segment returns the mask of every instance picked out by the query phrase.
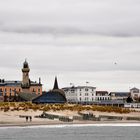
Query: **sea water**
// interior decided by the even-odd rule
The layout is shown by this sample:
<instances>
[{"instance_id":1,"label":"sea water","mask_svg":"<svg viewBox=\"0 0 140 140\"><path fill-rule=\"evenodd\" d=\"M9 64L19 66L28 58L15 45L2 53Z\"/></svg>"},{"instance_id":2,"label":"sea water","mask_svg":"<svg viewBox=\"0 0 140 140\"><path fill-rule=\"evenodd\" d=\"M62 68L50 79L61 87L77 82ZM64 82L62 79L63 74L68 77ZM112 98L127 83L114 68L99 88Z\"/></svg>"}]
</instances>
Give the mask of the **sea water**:
<instances>
[{"instance_id":1,"label":"sea water","mask_svg":"<svg viewBox=\"0 0 140 140\"><path fill-rule=\"evenodd\" d=\"M140 124L123 124L125 125L119 124L96 124L92 125L58 125L38 126L18 127L1 127L0 130L0 140L140 140Z\"/></svg>"}]
</instances>

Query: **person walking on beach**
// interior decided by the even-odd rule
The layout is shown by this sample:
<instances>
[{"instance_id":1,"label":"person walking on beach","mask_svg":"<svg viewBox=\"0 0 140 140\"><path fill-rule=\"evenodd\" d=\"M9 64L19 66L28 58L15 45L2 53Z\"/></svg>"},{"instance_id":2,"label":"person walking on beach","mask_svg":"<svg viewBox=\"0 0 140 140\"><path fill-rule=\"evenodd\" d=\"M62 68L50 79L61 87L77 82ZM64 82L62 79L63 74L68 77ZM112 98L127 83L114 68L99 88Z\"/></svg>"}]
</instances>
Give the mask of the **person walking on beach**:
<instances>
[{"instance_id":1,"label":"person walking on beach","mask_svg":"<svg viewBox=\"0 0 140 140\"><path fill-rule=\"evenodd\" d=\"M32 116L30 116L30 123L32 120Z\"/></svg>"},{"instance_id":2,"label":"person walking on beach","mask_svg":"<svg viewBox=\"0 0 140 140\"><path fill-rule=\"evenodd\" d=\"M28 116L26 116L26 122L28 122Z\"/></svg>"}]
</instances>

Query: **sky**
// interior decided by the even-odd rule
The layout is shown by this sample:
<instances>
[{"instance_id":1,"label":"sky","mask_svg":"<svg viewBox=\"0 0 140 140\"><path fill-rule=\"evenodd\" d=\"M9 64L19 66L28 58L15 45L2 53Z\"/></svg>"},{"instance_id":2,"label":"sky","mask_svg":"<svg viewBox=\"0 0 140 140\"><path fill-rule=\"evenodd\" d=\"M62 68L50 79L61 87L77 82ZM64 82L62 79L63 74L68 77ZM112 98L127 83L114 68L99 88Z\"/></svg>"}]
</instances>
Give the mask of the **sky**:
<instances>
[{"instance_id":1,"label":"sky","mask_svg":"<svg viewBox=\"0 0 140 140\"><path fill-rule=\"evenodd\" d=\"M135 87L140 88L140 31L140 0L65 0L0 0L0 78L7 80L22 80L22 73L21 71L23 63L26 57L30 67L30 79L36 81L41 77L44 91L52 88L55 76L58 76L59 88L70 86L71 83L76 86L81 86L86 85L97 87L97 90L120 91L129 91L129 89Z\"/></svg>"}]
</instances>

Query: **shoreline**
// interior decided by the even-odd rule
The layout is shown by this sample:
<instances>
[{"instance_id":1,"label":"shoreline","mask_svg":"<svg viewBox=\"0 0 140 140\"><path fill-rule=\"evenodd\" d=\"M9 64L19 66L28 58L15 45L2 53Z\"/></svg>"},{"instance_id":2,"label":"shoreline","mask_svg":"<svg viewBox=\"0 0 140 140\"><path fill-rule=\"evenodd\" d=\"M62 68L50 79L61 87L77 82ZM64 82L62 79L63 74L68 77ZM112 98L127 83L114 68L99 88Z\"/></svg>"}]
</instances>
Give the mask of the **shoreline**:
<instances>
[{"instance_id":1,"label":"shoreline","mask_svg":"<svg viewBox=\"0 0 140 140\"><path fill-rule=\"evenodd\" d=\"M140 121L81 121L69 122L53 121L49 121L47 122L21 122L8 122L10 123L6 122L0 123L0 128L3 128L8 127L8 128L12 127L10 128L15 127L25 127L36 126L34 127L41 126L90 126L94 125L93 126L99 125L103 126L101 125L110 126L126 126L124 125L128 126L132 126L130 125L134 126L137 125L135 126L140 126Z\"/></svg>"}]
</instances>

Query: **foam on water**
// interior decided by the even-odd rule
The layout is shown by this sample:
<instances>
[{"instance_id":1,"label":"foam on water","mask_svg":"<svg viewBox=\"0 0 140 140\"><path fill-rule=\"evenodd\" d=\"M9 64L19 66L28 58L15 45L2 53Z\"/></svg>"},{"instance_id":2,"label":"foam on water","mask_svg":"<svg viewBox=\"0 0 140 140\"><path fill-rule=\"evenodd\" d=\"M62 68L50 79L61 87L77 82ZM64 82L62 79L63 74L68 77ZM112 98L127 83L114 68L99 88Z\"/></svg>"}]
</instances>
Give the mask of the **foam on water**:
<instances>
[{"instance_id":1,"label":"foam on water","mask_svg":"<svg viewBox=\"0 0 140 140\"><path fill-rule=\"evenodd\" d=\"M32 126L26 126L29 128L57 128L72 127L81 127L96 126L100 127L105 126L140 126L140 123L125 123L121 124L123 123L119 123L113 124L115 123L110 123L106 124L108 123L105 123L101 124L73 124L59 125L46 125Z\"/></svg>"},{"instance_id":2,"label":"foam on water","mask_svg":"<svg viewBox=\"0 0 140 140\"><path fill-rule=\"evenodd\" d=\"M140 126L140 123L103 123L101 124L71 124L57 125L42 125L28 126L12 126L4 127L0 127L0 129L15 129L19 128L17 129L32 128L32 129L35 128L57 128L72 127L90 127L94 126L97 127L112 126L116 127L114 126L118 127L117 126L127 127L125 126Z\"/></svg>"}]
</instances>

